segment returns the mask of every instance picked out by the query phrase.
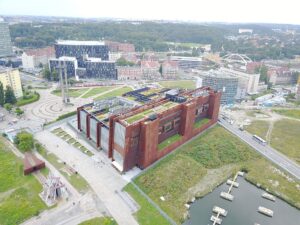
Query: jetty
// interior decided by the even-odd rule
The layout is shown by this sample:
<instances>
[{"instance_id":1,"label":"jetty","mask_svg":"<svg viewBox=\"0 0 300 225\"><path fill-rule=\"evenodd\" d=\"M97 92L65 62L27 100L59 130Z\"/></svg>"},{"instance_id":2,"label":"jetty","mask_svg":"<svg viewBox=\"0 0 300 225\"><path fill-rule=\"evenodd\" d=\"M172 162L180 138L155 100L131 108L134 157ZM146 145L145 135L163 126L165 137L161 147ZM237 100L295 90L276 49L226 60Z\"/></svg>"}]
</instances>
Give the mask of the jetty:
<instances>
[{"instance_id":1,"label":"jetty","mask_svg":"<svg viewBox=\"0 0 300 225\"><path fill-rule=\"evenodd\" d=\"M237 172L233 179L233 180L228 179L226 183L229 185L230 185L228 191L226 192L222 192L221 191L220 196L223 198L230 201L233 201L234 197L231 193L233 187L237 187L236 188L240 185L238 184L240 183L236 182L237 178L239 175L241 176L243 172L239 171L240 172Z\"/></svg>"},{"instance_id":2,"label":"jetty","mask_svg":"<svg viewBox=\"0 0 300 225\"><path fill-rule=\"evenodd\" d=\"M220 215L225 217L226 215L227 217L227 211L224 209L220 207L216 206L213 207L213 212L217 214L220 213Z\"/></svg>"}]
</instances>

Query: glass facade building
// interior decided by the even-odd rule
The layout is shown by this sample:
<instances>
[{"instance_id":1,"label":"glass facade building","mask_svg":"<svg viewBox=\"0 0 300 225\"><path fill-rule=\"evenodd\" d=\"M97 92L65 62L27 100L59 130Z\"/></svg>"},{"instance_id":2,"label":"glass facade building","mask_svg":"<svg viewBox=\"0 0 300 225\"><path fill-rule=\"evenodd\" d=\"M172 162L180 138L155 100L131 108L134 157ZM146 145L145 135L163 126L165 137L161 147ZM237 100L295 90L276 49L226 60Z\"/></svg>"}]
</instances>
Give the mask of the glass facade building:
<instances>
[{"instance_id":1,"label":"glass facade building","mask_svg":"<svg viewBox=\"0 0 300 225\"><path fill-rule=\"evenodd\" d=\"M14 55L13 54L13 52L12 47L10 34L8 26L8 24L4 22L0 21L0 57L5 57Z\"/></svg>"}]
</instances>

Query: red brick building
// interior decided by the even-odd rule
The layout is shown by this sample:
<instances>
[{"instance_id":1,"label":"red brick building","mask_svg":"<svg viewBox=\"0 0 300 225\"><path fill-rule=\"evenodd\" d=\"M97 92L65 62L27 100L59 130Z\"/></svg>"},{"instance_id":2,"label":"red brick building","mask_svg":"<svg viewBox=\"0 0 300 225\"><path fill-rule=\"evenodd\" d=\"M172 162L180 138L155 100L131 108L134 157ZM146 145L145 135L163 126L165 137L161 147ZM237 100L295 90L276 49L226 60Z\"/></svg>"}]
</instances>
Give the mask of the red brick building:
<instances>
[{"instance_id":1,"label":"red brick building","mask_svg":"<svg viewBox=\"0 0 300 225\"><path fill-rule=\"evenodd\" d=\"M96 123L89 121L95 116L84 108L91 107L91 105L78 108L78 129L86 133L89 138L93 131L98 147L104 146L104 150L112 160L112 164L121 172L125 172L136 166L143 169L147 167L179 146L217 122L219 110L221 94L220 92L216 92L207 87L203 87L190 91L181 91L173 90L166 92L165 97L158 98L143 105L135 106L120 113L112 114L107 118L105 124L100 121ZM107 142L104 145L101 141ZM105 132L102 131L105 127Z\"/></svg>"}]
</instances>

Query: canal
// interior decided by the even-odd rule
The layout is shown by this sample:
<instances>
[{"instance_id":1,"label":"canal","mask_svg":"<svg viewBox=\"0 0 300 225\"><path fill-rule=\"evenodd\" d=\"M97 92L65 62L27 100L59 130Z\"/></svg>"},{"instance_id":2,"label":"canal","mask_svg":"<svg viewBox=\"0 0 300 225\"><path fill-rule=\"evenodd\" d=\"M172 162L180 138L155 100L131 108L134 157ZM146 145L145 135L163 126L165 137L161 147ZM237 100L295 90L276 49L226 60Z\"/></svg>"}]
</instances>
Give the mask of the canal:
<instances>
[{"instance_id":1,"label":"canal","mask_svg":"<svg viewBox=\"0 0 300 225\"><path fill-rule=\"evenodd\" d=\"M244 178L238 177L237 181L239 184L239 188L233 188L231 194L235 197L232 202L226 200L220 197L221 191L228 191L229 186L225 183L218 187L212 192L202 198L195 201L191 206L189 211L190 215L190 219L185 222L184 225L205 225L212 224L210 218L212 214L212 210L214 206L218 206L228 211L227 217L221 217L223 220L221 225L253 225L256 223L263 225L300 225L300 210L296 209L285 202L277 198L275 202L262 198L261 195L264 191L247 182ZM274 216L271 218L257 212L258 206L263 206L274 211Z\"/></svg>"}]
</instances>

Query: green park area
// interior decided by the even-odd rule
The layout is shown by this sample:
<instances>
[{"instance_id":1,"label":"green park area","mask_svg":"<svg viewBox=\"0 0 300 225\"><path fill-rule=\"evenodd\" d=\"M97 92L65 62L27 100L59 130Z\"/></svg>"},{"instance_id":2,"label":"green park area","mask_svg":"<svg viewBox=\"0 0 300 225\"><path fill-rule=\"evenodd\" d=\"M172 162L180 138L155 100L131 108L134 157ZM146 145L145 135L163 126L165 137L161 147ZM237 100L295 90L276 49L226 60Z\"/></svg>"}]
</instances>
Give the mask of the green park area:
<instances>
[{"instance_id":1,"label":"green park area","mask_svg":"<svg viewBox=\"0 0 300 225\"><path fill-rule=\"evenodd\" d=\"M108 98L116 97L117 96L121 96L125 93L133 90L129 87L122 87L117 89L102 95L94 99L95 100L100 100Z\"/></svg>"},{"instance_id":2,"label":"green park area","mask_svg":"<svg viewBox=\"0 0 300 225\"><path fill-rule=\"evenodd\" d=\"M22 160L18 158L10 151L10 147L2 137L0 139L0 225L6 225L19 224L33 216L37 215L44 210L48 208L43 202L38 195L42 190L42 186L36 179L33 175L23 176L23 167Z\"/></svg>"},{"instance_id":3,"label":"green park area","mask_svg":"<svg viewBox=\"0 0 300 225\"><path fill-rule=\"evenodd\" d=\"M162 81L158 83L164 87L169 88L177 88L192 89L196 88L196 82L193 80L178 80L174 81Z\"/></svg>"},{"instance_id":4,"label":"green park area","mask_svg":"<svg viewBox=\"0 0 300 225\"><path fill-rule=\"evenodd\" d=\"M300 109L276 109L277 110L272 110L275 112L279 114L287 117L291 117L296 119L300 119Z\"/></svg>"},{"instance_id":5,"label":"green park area","mask_svg":"<svg viewBox=\"0 0 300 225\"><path fill-rule=\"evenodd\" d=\"M23 95L24 96L18 99L17 100L16 106L21 106L25 105L38 101L40 97L39 93L35 91L34 92L24 91Z\"/></svg>"},{"instance_id":6,"label":"green park area","mask_svg":"<svg viewBox=\"0 0 300 225\"><path fill-rule=\"evenodd\" d=\"M74 89L75 88L70 88L69 91L69 96L72 97L78 97L83 94L87 91L90 89L88 88L82 88L78 89L80 88ZM59 96L61 96L61 90L59 89L60 90L55 90L51 92L53 94Z\"/></svg>"},{"instance_id":7,"label":"green park area","mask_svg":"<svg viewBox=\"0 0 300 225\"><path fill-rule=\"evenodd\" d=\"M184 204L191 200L193 197L200 198L208 193L239 170L247 171L246 179L255 184L260 184L262 188L267 189L272 193L284 199L296 207L300 208L300 198L299 191L297 187L300 183L290 179L287 175L257 153L249 146L231 134L223 128L219 126L215 126L196 138L178 148L174 153L167 156L133 181L177 223L182 223L186 217L187 210ZM146 220L148 211L144 208L148 206L144 203L136 215L140 224L157 224ZM137 200L131 186L124 188ZM159 211L152 211L155 216L159 217ZM159 200L162 195L166 201Z\"/></svg>"},{"instance_id":8,"label":"green park area","mask_svg":"<svg viewBox=\"0 0 300 225\"><path fill-rule=\"evenodd\" d=\"M90 89L90 90L81 97L86 98L88 98L99 94L107 91L112 89L113 88L115 87L104 86L106 87L98 87Z\"/></svg>"},{"instance_id":9,"label":"green park area","mask_svg":"<svg viewBox=\"0 0 300 225\"><path fill-rule=\"evenodd\" d=\"M91 219L83 222L78 225L117 225L116 221L113 218L109 217L97 217L92 219Z\"/></svg>"}]
</instances>

